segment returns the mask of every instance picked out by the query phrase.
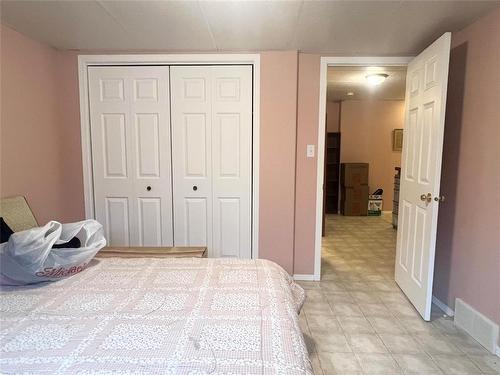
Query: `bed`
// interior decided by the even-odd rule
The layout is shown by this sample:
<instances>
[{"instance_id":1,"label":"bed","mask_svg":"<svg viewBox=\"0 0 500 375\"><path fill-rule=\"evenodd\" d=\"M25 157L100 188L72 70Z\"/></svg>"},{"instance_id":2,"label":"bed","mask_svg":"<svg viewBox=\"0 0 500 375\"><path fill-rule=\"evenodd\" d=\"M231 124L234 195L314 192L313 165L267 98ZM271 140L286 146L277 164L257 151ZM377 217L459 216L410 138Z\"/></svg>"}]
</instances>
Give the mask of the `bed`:
<instances>
[{"instance_id":1,"label":"bed","mask_svg":"<svg viewBox=\"0 0 500 375\"><path fill-rule=\"evenodd\" d=\"M1 332L0 373L5 374L32 373L43 374L312 374L309 358L298 322L298 314L305 298L304 290L295 283L284 270L274 263L263 260L185 258L168 259L154 258L127 259L122 258L93 259L88 269L79 274L57 282L25 287L2 287L0 300L1 316Z\"/></svg>"}]
</instances>

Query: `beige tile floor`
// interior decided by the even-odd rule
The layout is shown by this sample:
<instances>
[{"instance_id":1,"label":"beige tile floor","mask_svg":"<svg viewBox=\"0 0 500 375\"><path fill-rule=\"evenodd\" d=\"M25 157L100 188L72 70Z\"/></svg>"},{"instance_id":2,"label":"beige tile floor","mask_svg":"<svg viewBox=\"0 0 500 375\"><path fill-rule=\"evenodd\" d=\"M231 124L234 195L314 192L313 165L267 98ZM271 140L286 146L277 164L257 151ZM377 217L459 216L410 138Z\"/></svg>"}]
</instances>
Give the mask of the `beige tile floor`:
<instances>
[{"instance_id":1,"label":"beige tile floor","mask_svg":"<svg viewBox=\"0 0 500 375\"><path fill-rule=\"evenodd\" d=\"M500 374L500 358L490 354L467 334L455 327L452 320L433 305L432 322L424 322L394 282L394 264L396 233L392 228L389 214L382 217L347 217L332 215L327 217L326 230L327 235L323 241L322 266L322 282L300 282L306 288L307 299L300 316L300 322L316 375L339 374L451 374L455 375Z\"/></svg>"}]
</instances>

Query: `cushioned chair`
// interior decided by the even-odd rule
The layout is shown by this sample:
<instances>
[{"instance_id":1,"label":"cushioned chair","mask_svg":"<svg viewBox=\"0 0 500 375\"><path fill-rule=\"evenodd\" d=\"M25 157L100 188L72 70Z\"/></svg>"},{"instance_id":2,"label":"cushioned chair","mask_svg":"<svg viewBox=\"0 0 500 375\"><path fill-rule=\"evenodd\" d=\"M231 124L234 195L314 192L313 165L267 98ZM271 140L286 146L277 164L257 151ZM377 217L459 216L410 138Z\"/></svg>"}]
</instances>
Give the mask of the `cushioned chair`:
<instances>
[{"instance_id":1,"label":"cushioned chair","mask_svg":"<svg viewBox=\"0 0 500 375\"><path fill-rule=\"evenodd\" d=\"M23 196L16 196L18 197L4 198L0 199L0 215L11 229L16 232L33 228L39 226L26 200Z\"/></svg>"}]
</instances>

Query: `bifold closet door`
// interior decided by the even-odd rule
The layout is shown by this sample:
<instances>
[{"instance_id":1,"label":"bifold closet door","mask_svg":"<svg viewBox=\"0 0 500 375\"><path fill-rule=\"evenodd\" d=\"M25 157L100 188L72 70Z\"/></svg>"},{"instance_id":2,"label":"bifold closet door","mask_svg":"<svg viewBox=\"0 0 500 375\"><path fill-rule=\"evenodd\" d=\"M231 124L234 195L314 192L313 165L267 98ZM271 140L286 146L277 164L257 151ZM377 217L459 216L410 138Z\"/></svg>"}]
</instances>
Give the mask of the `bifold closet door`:
<instances>
[{"instance_id":1,"label":"bifold closet door","mask_svg":"<svg viewBox=\"0 0 500 375\"><path fill-rule=\"evenodd\" d=\"M88 71L94 187L95 218L103 224L109 245L118 246L173 246L172 219L171 161L169 91L169 67L137 66L135 67L90 67Z\"/></svg>"},{"instance_id":2,"label":"bifold closet door","mask_svg":"<svg viewBox=\"0 0 500 375\"><path fill-rule=\"evenodd\" d=\"M171 66L171 99L174 217L174 242L176 246L188 246L207 245L210 257L224 256L244 258L251 258L251 213L252 139L252 70L250 66Z\"/></svg>"}]
</instances>

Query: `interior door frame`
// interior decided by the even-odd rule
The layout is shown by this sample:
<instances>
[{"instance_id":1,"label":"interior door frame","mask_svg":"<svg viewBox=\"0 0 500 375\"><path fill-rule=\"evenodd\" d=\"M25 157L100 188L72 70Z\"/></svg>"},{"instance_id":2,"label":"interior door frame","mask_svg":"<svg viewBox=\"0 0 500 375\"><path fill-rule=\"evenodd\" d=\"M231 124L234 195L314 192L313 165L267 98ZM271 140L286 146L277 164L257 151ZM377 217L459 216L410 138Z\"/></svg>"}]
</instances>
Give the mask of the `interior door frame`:
<instances>
[{"instance_id":1,"label":"interior door frame","mask_svg":"<svg viewBox=\"0 0 500 375\"><path fill-rule=\"evenodd\" d=\"M335 66L407 66L414 57L367 57L353 56L351 57L321 57L320 64L320 73L319 112L318 135L318 149L316 195L316 213L315 234L314 257L314 271L313 280L319 281L321 277L321 253L323 216L322 212L323 206L324 163L325 163L324 157L326 120L327 81L328 67Z\"/></svg>"},{"instance_id":2,"label":"interior door frame","mask_svg":"<svg viewBox=\"0 0 500 375\"><path fill-rule=\"evenodd\" d=\"M89 219L95 218L94 205L93 177L90 123L90 108L88 82L88 68L92 66L109 66L118 65L122 66L157 65L251 65L253 69L253 89L252 144L252 235L252 259L257 259L259 255L259 184L260 138L260 54L122 54L111 55L78 55L78 70L80 105L80 118L83 176L84 190L85 218Z\"/></svg>"}]
</instances>

